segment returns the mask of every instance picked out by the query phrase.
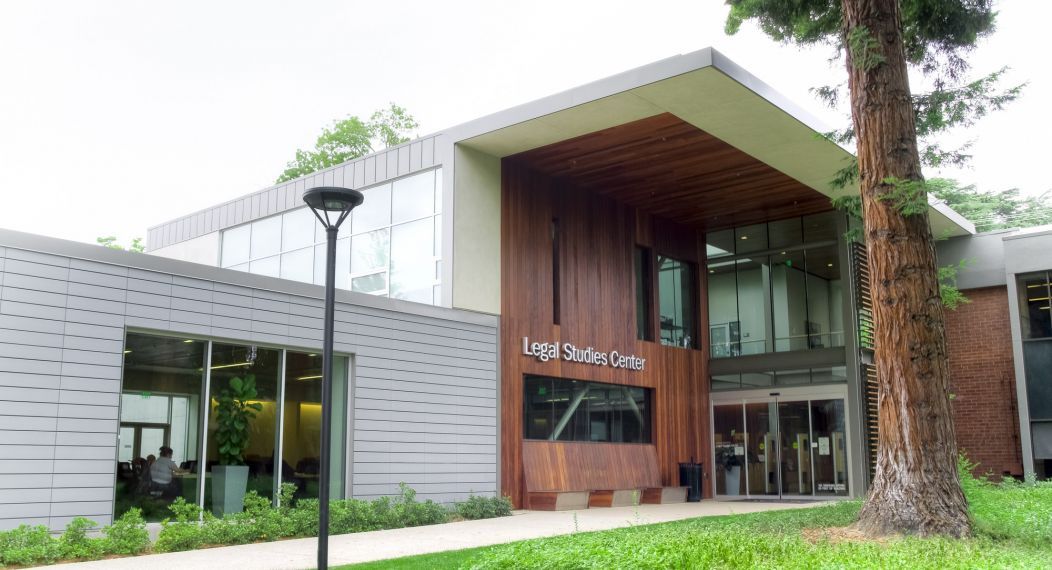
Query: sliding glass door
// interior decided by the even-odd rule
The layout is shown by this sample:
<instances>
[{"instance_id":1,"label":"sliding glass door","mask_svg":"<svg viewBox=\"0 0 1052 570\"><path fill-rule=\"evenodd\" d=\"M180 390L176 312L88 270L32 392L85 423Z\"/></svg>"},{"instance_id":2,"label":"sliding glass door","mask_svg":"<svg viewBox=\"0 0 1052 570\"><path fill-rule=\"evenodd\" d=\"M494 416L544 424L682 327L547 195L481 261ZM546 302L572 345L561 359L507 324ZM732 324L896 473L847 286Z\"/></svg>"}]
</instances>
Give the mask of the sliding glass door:
<instances>
[{"instance_id":1,"label":"sliding glass door","mask_svg":"<svg viewBox=\"0 0 1052 570\"><path fill-rule=\"evenodd\" d=\"M714 491L717 496L786 497L829 496L845 496L849 494L846 422L843 397L800 399L775 395L766 397L741 398L735 403L728 394L712 405L713 431Z\"/></svg>"}]
</instances>

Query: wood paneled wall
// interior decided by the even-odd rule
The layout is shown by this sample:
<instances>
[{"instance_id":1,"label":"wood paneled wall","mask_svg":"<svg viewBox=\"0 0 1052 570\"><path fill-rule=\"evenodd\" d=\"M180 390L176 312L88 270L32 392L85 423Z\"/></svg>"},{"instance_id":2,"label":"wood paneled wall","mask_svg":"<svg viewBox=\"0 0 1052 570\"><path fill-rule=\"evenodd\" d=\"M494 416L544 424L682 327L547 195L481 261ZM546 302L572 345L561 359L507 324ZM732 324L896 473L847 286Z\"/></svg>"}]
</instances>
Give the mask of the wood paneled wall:
<instances>
[{"instance_id":1,"label":"wood paneled wall","mask_svg":"<svg viewBox=\"0 0 1052 570\"><path fill-rule=\"evenodd\" d=\"M697 264L698 291L704 291L704 236L692 229L650 216L639 210L539 174L509 158L502 161L501 322L501 490L521 507L525 491L523 476L523 377L527 374L596 381L653 388L653 438L663 485L678 485L678 463L708 457L709 441L706 302L700 292L696 300L699 349L693 350L661 346L659 342L638 341L636 335L634 249L637 244ZM537 342L569 342L580 348L591 347L603 352L615 350L647 359L644 371L635 371L557 360L542 362L521 353L521 339L525 336ZM560 234L559 271L560 325L553 321L553 254L551 230L553 217L559 219ZM657 336L656 299L653 328Z\"/></svg>"}]
</instances>

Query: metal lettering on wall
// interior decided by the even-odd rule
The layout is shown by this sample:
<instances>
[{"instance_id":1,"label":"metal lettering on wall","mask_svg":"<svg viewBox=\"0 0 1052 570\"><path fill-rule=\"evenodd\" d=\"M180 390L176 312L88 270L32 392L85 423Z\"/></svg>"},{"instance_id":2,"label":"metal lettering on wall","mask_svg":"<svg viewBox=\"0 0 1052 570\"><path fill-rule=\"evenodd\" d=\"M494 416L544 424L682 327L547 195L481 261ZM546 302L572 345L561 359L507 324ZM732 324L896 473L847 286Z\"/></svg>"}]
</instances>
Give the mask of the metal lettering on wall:
<instances>
[{"instance_id":1,"label":"metal lettering on wall","mask_svg":"<svg viewBox=\"0 0 1052 570\"><path fill-rule=\"evenodd\" d=\"M646 359L632 355L622 354L615 350L608 352L597 351L593 347L579 348L570 343L531 342L528 337L522 337L522 355L531 356L542 362L547 362L553 360L560 360L626 369L640 371L644 370Z\"/></svg>"}]
</instances>

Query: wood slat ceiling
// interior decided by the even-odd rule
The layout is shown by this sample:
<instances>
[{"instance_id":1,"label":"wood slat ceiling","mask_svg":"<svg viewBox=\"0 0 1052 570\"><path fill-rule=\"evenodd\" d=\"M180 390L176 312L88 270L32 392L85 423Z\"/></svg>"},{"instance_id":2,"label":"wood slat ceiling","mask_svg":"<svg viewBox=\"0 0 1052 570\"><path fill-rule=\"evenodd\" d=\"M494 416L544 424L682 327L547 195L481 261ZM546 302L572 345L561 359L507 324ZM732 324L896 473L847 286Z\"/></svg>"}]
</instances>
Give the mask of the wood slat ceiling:
<instances>
[{"instance_id":1,"label":"wood slat ceiling","mask_svg":"<svg viewBox=\"0 0 1052 570\"><path fill-rule=\"evenodd\" d=\"M665 113L510 156L505 159L521 163L538 172L639 208L661 217L708 231L831 210L829 198L671 114Z\"/></svg>"}]
</instances>

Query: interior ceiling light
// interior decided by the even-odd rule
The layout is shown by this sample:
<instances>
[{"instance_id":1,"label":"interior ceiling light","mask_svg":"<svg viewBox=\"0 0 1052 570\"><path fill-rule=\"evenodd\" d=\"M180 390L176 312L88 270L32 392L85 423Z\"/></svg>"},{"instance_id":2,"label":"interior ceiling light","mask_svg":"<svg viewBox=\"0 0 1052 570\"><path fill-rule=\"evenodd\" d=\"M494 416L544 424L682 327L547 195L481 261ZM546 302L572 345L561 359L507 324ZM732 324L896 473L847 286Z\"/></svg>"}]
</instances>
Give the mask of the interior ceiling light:
<instances>
[{"instance_id":1,"label":"interior ceiling light","mask_svg":"<svg viewBox=\"0 0 1052 570\"><path fill-rule=\"evenodd\" d=\"M748 236L746 235L744 235L739 238L742 240L747 240L748 238Z\"/></svg>"},{"instance_id":2,"label":"interior ceiling light","mask_svg":"<svg viewBox=\"0 0 1052 570\"><path fill-rule=\"evenodd\" d=\"M320 379L323 377L320 375L312 375L310 376L306 376L298 377L297 380L302 381L309 380Z\"/></svg>"},{"instance_id":3,"label":"interior ceiling light","mask_svg":"<svg viewBox=\"0 0 1052 570\"><path fill-rule=\"evenodd\" d=\"M187 344L193 343L195 341L192 339L187 339L183 341L183 342Z\"/></svg>"}]
</instances>

